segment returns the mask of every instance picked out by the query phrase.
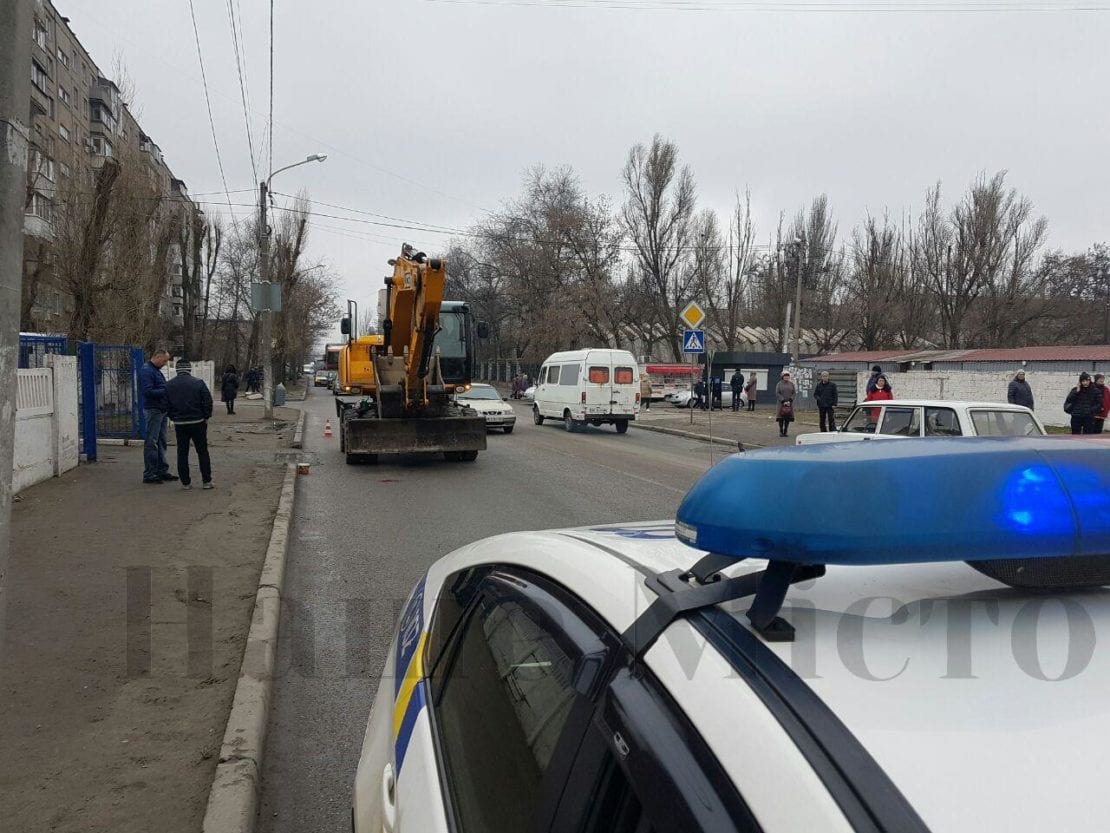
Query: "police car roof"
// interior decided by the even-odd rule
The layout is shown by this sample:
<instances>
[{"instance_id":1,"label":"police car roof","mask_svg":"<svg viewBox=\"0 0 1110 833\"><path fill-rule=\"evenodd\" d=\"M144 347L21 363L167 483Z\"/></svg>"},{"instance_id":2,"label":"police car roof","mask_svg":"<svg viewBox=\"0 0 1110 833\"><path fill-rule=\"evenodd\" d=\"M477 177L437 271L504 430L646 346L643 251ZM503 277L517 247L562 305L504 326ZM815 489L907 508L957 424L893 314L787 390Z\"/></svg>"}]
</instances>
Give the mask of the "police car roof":
<instances>
[{"instance_id":1,"label":"police car roof","mask_svg":"<svg viewBox=\"0 0 1110 833\"><path fill-rule=\"evenodd\" d=\"M831 567L824 579L790 587L784 612L798 631L794 643L766 643L827 705L865 747L932 830L1094 830L1110 812L1110 794L1103 784L1110 758L1110 591L1087 591L1058 598L1007 588L959 562L910 565ZM700 553L675 539L671 521L502 535L469 545L444 561L461 563L510 562L536 568L569 587L621 631L642 611L653 595L643 587L646 575L691 567ZM750 597L721 606L746 628ZM767 563L752 558L727 569L729 576L761 570ZM861 512L860 524L881 523L881 513ZM729 703L720 703L720 719L728 719Z\"/></svg>"}]
</instances>

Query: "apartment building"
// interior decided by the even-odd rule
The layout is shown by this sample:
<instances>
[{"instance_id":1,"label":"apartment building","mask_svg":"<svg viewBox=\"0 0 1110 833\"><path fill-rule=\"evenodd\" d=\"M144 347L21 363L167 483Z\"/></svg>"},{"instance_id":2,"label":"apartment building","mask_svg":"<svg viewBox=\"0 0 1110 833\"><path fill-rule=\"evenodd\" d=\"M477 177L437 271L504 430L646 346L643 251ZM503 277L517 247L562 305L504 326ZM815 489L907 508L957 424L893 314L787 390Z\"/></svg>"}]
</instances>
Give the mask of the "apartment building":
<instances>
[{"instance_id":1,"label":"apartment building","mask_svg":"<svg viewBox=\"0 0 1110 833\"><path fill-rule=\"evenodd\" d=\"M46 332L66 332L73 309L73 300L55 270L49 254L59 210L58 194L70 177L88 177L108 159L118 159L126 149L138 152L125 154L129 160L140 158L158 192L180 212L196 210L184 182L173 174L156 143L143 130L130 111L119 88L94 61L70 27L68 18L61 15L49 0L36 0L32 24L31 99L29 103L31 134L24 230L24 293L23 328ZM180 252L176 243L170 252L175 271L161 301L162 316L180 328L183 322Z\"/></svg>"}]
</instances>

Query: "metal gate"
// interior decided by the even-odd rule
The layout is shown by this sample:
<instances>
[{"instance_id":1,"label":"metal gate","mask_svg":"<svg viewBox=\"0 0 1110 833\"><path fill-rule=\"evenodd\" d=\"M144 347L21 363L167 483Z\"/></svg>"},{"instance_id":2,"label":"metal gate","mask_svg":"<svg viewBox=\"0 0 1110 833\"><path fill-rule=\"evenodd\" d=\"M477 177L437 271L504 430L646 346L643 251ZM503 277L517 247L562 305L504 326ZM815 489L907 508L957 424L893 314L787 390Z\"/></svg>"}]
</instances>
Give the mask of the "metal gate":
<instances>
[{"instance_id":1,"label":"metal gate","mask_svg":"<svg viewBox=\"0 0 1110 833\"><path fill-rule=\"evenodd\" d=\"M50 354L69 354L66 336L58 336L20 333L19 340L18 367L24 369L45 367L45 355Z\"/></svg>"},{"instance_id":2,"label":"metal gate","mask_svg":"<svg viewBox=\"0 0 1110 833\"><path fill-rule=\"evenodd\" d=\"M80 432L83 451L89 461L96 461L96 441L98 437L132 439L142 439L145 434L145 423L138 383L138 373L144 361L142 349L125 345L105 345L86 342L78 342Z\"/></svg>"}]
</instances>

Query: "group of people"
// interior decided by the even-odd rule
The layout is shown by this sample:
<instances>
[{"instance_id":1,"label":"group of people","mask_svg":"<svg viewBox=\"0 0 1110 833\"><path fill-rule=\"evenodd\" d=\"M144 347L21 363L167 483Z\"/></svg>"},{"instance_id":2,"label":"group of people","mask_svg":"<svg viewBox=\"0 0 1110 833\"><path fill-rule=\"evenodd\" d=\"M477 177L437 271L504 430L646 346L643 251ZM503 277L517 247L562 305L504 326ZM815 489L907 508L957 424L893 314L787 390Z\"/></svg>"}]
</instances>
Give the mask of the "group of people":
<instances>
[{"instance_id":1,"label":"group of people","mask_svg":"<svg viewBox=\"0 0 1110 833\"><path fill-rule=\"evenodd\" d=\"M206 383L192 375L191 362L180 358L175 365L176 375L168 383L162 370L170 359L168 351L159 348L153 352L138 374L146 427L144 442L144 463L143 484L159 484L178 480L186 491L192 488L189 461L190 447L195 447L203 489L213 489L210 454L208 448L207 424L213 413L213 397ZM235 413L234 406L240 384L239 376L234 365L228 364L220 380L221 398L229 415ZM171 474L167 456L167 429L169 421L173 421L177 448L177 475Z\"/></svg>"},{"instance_id":2,"label":"group of people","mask_svg":"<svg viewBox=\"0 0 1110 833\"><path fill-rule=\"evenodd\" d=\"M1080 372L1078 379L1078 384L1069 391L1065 399L1063 410L1070 416L1071 433L1076 435L1099 434L1103 432L1104 424L1110 411L1110 389L1105 384L1105 375L1101 373L1092 375L1087 372ZM1007 395L1008 402L1030 408L1034 408L1034 398L1024 370L1019 370L1009 384Z\"/></svg>"},{"instance_id":3,"label":"group of people","mask_svg":"<svg viewBox=\"0 0 1110 833\"><path fill-rule=\"evenodd\" d=\"M252 368L243 373L243 381L246 387L248 393L260 393L263 380L263 376L261 368Z\"/></svg>"},{"instance_id":4,"label":"group of people","mask_svg":"<svg viewBox=\"0 0 1110 833\"><path fill-rule=\"evenodd\" d=\"M747 402L747 410L754 411L757 397L758 380L755 372L751 372L746 380L742 371L735 371L730 378L729 385L731 393L731 410L737 412ZM705 410L710 408L723 409L723 380L719 377L713 377L707 382L701 378L695 384L693 390L694 398L693 407Z\"/></svg>"},{"instance_id":5,"label":"group of people","mask_svg":"<svg viewBox=\"0 0 1110 833\"><path fill-rule=\"evenodd\" d=\"M511 399L519 399L523 398L524 394L531 385L531 381L529 377L526 373L518 373L511 379Z\"/></svg>"}]
</instances>

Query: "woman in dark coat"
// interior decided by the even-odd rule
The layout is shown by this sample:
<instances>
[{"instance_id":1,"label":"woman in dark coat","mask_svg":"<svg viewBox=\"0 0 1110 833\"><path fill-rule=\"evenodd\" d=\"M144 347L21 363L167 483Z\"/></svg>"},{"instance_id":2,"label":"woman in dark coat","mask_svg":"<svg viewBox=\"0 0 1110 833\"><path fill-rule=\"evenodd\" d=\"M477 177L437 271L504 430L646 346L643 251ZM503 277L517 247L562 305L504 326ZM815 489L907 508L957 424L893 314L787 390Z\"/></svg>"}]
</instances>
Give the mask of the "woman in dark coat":
<instances>
[{"instance_id":1,"label":"woman in dark coat","mask_svg":"<svg viewBox=\"0 0 1110 833\"><path fill-rule=\"evenodd\" d=\"M234 414L234 404L239 387L239 378L234 365L230 364L226 366L225 371L221 379L221 399L225 404L227 410L227 414Z\"/></svg>"},{"instance_id":2,"label":"woman in dark coat","mask_svg":"<svg viewBox=\"0 0 1110 833\"><path fill-rule=\"evenodd\" d=\"M1063 410L1071 416L1071 428L1072 434L1094 434L1096 415L1101 412L1103 404L1103 398L1101 390L1094 385L1089 374L1084 372L1079 375L1079 384L1068 393Z\"/></svg>"},{"instance_id":3,"label":"woman in dark coat","mask_svg":"<svg viewBox=\"0 0 1110 833\"><path fill-rule=\"evenodd\" d=\"M790 423L794 421L793 408L793 403L797 390L791 379L789 371L783 371L780 382L776 385L776 395L778 403L776 413L776 419L780 428L780 436L787 437Z\"/></svg>"}]
</instances>

